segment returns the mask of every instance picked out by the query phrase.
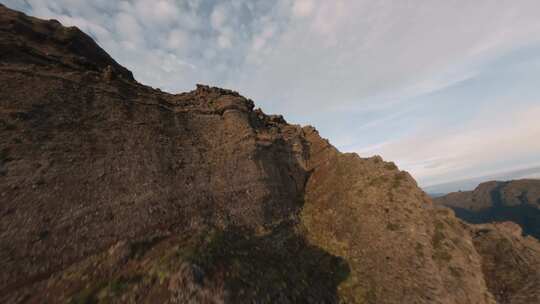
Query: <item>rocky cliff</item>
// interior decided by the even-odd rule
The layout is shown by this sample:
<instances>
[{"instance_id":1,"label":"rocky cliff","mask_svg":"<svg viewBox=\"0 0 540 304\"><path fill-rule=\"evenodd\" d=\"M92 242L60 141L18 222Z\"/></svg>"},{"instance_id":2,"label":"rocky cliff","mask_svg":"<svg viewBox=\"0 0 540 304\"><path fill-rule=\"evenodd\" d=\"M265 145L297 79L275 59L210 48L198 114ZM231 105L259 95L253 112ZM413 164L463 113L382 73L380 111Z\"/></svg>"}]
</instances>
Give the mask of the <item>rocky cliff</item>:
<instances>
[{"instance_id":1,"label":"rocky cliff","mask_svg":"<svg viewBox=\"0 0 540 304\"><path fill-rule=\"evenodd\" d=\"M477 228L460 222L449 209L436 208L408 174L378 157L361 158L356 154L341 154L312 128L288 124L283 117L265 114L237 92L199 85L192 93L170 94L142 85L79 29L62 27L59 23L29 17L0 5L0 268L0 302L5 303L435 303L529 303L539 291L538 274L538 243L493 225ZM493 239L508 239L503 251L492 252ZM507 287L504 278L518 278ZM520 244L532 249L524 255Z\"/></svg>"},{"instance_id":2,"label":"rocky cliff","mask_svg":"<svg viewBox=\"0 0 540 304\"><path fill-rule=\"evenodd\" d=\"M525 234L533 236L540 240L540 180L530 179L524 179L505 182L492 181L480 184L474 191L455 192L434 199L436 204L448 207L453 209L458 217L470 223L485 223L507 221L515 222L521 226Z\"/></svg>"}]
</instances>

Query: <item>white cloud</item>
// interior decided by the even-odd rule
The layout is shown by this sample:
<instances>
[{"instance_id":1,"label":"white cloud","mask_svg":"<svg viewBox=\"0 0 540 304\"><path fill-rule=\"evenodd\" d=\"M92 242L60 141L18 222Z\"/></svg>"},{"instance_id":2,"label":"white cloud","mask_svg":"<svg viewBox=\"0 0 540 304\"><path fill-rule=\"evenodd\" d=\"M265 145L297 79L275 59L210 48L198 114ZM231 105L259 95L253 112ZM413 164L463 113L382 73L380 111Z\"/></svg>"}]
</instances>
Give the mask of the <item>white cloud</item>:
<instances>
[{"instance_id":1,"label":"white cloud","mask_svg":"<svg viewBox=\"0 0 540 304\"><path fill-rule=\"evenodd\" d=\"M505 104L486 109L478 114L473 120L444 134L435 131L428 126L415 133L409 135L393 142L387 142L368 151L372 154L380 154L389 159L396 160L401 167L415 173L415 177L422 181L429 180L431 184L441 183L462 178L492 174L498 171L502 171L501 167L490 167L490 164L496 164L506 162L511 166L503 169L510 169L516 166L515 159L522 159L521 166L526 166L528 160L531 156L540 155L540 141L536 140L540 135L540 99L535 105L526 108L509 110Z\"/></svg>"},{"instance_id":2,"label":"white cloud","mask_svg":"<svg viewBox=\"0 0 540 304\"><path fill-rule=\"evenodd\" d=\"M540 43L540 2L535 0L510 1L468 0L445 1L343 0L241 0L219 1L185 0L126 0L120 1L98 0L26 0L0 0L10 6L43 18L55 18L68 25L76 25L93 36L118 61L132 70L139 81L175 92L191 89L195 83L206 83L233 88L254 99L267 111L281 113L300 123L314 123L334 141L350 150L383 152L387 158L396 160L423 180L463 174L476 163L487 164L501 159L501 154L489 151L484 158L480 157L485 147L495 151L497 146L515 159L536 148L536 143L520 134L537 134L535 122L522 108L513 117L513 125L493 123L490 117L502 117L509 109L502 108L464 121L459 133L453 128L436 129L423 119L411 116L415 98L444 91L463 82L474 80L489 68L493 61L521 48ZM387 136L357 144L359 138L375 136L377 128L383 129ZM540 72L539 61L526 67ZM508 94L521 95L510 88ZM507 108L518 111L511 103ZM465 111L457 108L451 111Z\"/></svg>"},{"instance_id":3,"label":"white cloud","mask_svg":"<svg viewBox=\"0 0 540 304\"><path fill-rule=\"evenodd\" d=\"M272 24L268 24L260 34L254 36L253 43L253 50L258 51L262 50L267 44L268 40L272 38L275 33L276 30L274 25Z\"/></svg>"},{"instance_id":4,"label":"white cloud","mask_svg":"<svg viewBox=\"0 0 540 304\"><path fill-rule=\"evenodd\" d=\"M398 88L409 91L431 83L438 77L461 65L463 75L469 74L468 67L475 67L489 57L497 56L513 47L540 40L540 25L535 14L540 8L538 1L526 0L518 2L469 1L367 1L281 0L271 3L267 1L221 1L216 6L200 0L161 0L157 1L135 0L130 1L28 0L30 7L25 10L34 15L57 18L79 25L85 30L93 29L98 40L122 63L135 70L144 69L134 54L126 56L121 50L125 45L138 48L139 52L150 52L155 48L175 49L174 53L198 66L206 66L207 71L194 76L193 82L207 82L235 86L255 98L263 100L295 101L295 107L283 103L275 106L276 111L301 111L309 101L323 108L344 107L361 104L366 98L393 92ZM208 48L235 49L213 58L243 71L223 78L213 78L212 63L196 62L204 59L200 50ZM152 85L158 85L157 79L140 79ZM180 83L174 89L181 90L193 85ZM275 87L281 87L280 93L276 95ZM265 63L265 68L260 70L260 63ZM8 0L7 4L20 2ZM114 37L106 37L108 31ZM327 100L339 100L333 104Z\"/></svg>"},{"instance_id":5,"label":"white cloud","mask_svg":"<svg viewBox=\"0 0 540 304\"><path fill-rule=\"evenodd\" d=\"M232 44L231 40L228 35L224 34L222 34L218 36L218 44L220 48L229 48L233 45Z\"/></svg>"},{"instance_id":6,"label":"white cloud","mask_svg":"<svg viewBox=\"0 0 540 304\"><path fill-rule=\"evenodd\" d=\"M126 13L119 13L115 18L115 32L119 35L121 40L129 42L134 45L145 45L145 38L141 27L138 22L133 16Z\"/></svg>"},{"instance_id":7,"label":"white cloud","mask_svg":"<svg viewBox=\"0 0 540 304\"><path fill-rule=\"evenodd\" d=\"M293 4L292 9L294 16L299 17L306 17L308 16L313 12L315 5L313 0L295 0Z\"/></svg>"},{"instance_id":8,"label":"white cloud","mask_svg":"<svg viewBox=\"0 0 540 304\"><path fill-rule=\"evenodd\" d=\"M189 42L189 38L188 34L183 31L179 29L176 29L169 32L167 40L167 46L171 49L180 49L186 46Z\"/></svg>"},{"instance_id":9,"label":"white cloud","mask_svg":"<svg viewBox=\"0 0 540 304\"><path fill-rule=\"evenodd\" d=\"M179 10L174 1L166 1L162 0L158 1L152 1L140 0L136 2L135 7L139 17L146 22L150 22L156 25L165 26L173 24L180 15Z\"/></svg>"},{"instance_id":10,"label":"white cloud","mask_svg":"<svg viewBox=\"0 0 540 304\"><path fill-rule=\"evenodd\" d=\"M211 16L211 23L214 30L220 31L222 26L223 26L227 17L226 13L225 8L224 6L216 6L213 10Z\"/></svg>"}]
</instances>

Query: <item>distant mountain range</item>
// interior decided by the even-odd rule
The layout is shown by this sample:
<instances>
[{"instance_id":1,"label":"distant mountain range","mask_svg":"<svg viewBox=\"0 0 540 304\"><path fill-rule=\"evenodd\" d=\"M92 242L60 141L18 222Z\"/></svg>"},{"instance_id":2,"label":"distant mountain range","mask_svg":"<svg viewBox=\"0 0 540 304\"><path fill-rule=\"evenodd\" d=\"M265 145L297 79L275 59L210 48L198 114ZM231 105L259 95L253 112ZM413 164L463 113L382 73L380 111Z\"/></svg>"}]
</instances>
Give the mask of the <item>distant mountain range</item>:
<instances>
[{"instance_id":1,"label":"distant mountain range","mask_svg":"<svg viewBox=\"0 0 540 304\"><path fill-rule=\"evenodd\" d=\"M458 217L470 223L479 224L483 223L509 221L515 222L521 226L524 234L531 235L540 239L540 180L534 179L524 179L504 182L498 181L493 181L482 183L474 191L463 191L450 193L446 195L432 198L435 203L453 209Z\"/></svg>"},{"instance_id":2,"label":"distant mountain range","mask_svg":"<svg viewBox=\"0 0 540 304\"><path fill-rule=\"evenodd\" d=\"M513 170L475 177L436 184L425 186L422 187L424 191L430 194L430 196L435 197L448 193L461 190L462 191L468 191L472 190L484 181L495 180L512 180L528 178L540 178L540 166L525 169Z\"/></svg>"}]
</instances>

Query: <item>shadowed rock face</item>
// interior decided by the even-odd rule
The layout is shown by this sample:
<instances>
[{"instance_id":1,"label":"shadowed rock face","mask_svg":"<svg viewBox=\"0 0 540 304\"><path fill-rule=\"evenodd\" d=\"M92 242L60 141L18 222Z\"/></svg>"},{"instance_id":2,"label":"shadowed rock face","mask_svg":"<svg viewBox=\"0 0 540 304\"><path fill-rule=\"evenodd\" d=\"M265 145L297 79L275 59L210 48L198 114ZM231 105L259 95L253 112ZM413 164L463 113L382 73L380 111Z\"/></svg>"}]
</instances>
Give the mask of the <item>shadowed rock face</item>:
<instances>
[{"instance_id":1,"label":"shadowed rock face","mask_svg":"<svg viewBox=\"0 0 540 304\"><path fill-rule=\"evenodd\" d=\"M434 200L437 204L449 207L453 209L458 217L470 223L484 223L510 221L517 223L522 227L524 233L540 239L540 180L527 179L504 182L491 181L481 184L473 191L459 192L451 193L442 197L435 198Z\"/></svg>"},{"instance_id":2,"label":"shadowed rock face","mask_svg":"<svg viewBox=\"0 0 540 304\"><path fill-rule=\"evenodd\" d=\"M171 95L140 84L81 31L61 27L57 22L38 20L0 6L0 218L0 303L93 303L97 302L150 303L493 303L500 281L482 261L493 252L483 249L485 238L477 237L474 228L458 221L450 210L433 208L430 199L419 189L410 175L377 157L364 159L354 154L341 154L312 128L288 124L281 116L267 115L255 108L253 102L232 91L200 85L192 92ZM527 303L514 287L506 293L514 303ZM487 224L494 238L502 234ZM539 286L529 282L528 291ZM513 244L524 241L518 235ZM514 274L510 266L504 273Z\"/></svg>"},{"instance_id":3,"label":"shadowed rock face","mask_svg":"<svg viewBox=\"0 0 540 304\"><path fill-rule=\"evenodd\" d=\"M471 226L474 244L479 254L482 255L482 269L487 280L488 287L499 303L540 303L540 273L539 269L540 261L540 243L534 238L530 236L523 238L520 226L511 222L504 222L491 225L479 225Z\"/></svg>"}]
</instances>

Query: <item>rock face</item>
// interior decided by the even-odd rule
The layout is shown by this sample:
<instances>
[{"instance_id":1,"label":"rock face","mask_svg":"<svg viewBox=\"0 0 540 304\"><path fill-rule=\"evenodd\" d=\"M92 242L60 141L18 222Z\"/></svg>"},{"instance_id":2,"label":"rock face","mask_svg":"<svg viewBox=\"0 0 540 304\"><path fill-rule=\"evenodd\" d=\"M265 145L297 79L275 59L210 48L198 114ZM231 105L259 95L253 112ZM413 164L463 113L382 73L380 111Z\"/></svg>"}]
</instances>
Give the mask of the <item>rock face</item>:
<instances>
[{"instance_id":1,"label":"rock face","mask_svg":"<svg viewBox=\"0 0 540 304\"><path fill-rule=\"evenodd\" d=\"M492 181L480 184L474 191L457 192L448 194L434 199L436 204L448 207L453 209L458 217L470 223L485 223L507 221L515 222L521 226L525 234L533 236L540 240L540 180L530 179L524 179L505 182Z\"/></svg>"},{"instance_id":2,"label":"rock face","mask_svg":"<svg viewBox=\"0 0 540 304\"><path fill-rule=\"evenodd\" d=\"M419 189L410 175L378 157L363 159L354 154L342 154L321 137L314 128L287 124L281 116L270 116L255 108L253 102L232 91L199 85L195 91L172 95L136 83L130 72L116 63L86 35L74 28L64 28L55 21L42 21L0 6L0 218L0 302L5 303L331 303L495 303L496 298L512 303L527 303L539 287L538 280L526 280L521 271L538 278L536 242L488 225L477 228L460 222L449 209L434 208L430 199ZM494 239L512 238L505 246L514 256L489 249ZM531 250L527 255L528 263L512 268L525 242ZM506 285L505 278L517 278Z\"/></svg>"},{"instance_id":3,"label":"rock face","mask_svg":"<svg viewBox=\"0 0 540 304\"><path fill-rule=\"evenodd\" d=\"M511 222L503 222L490 225L483 225L471 226L474 243L477 251L482 257L482 269L487 279L488 288L491 290L499 303L540 303L540 290L538 287L540 283L540 243L534 238L529 236L525 238L521 237L522 232L520 226Z\"/></svg>"}]
</instances>

